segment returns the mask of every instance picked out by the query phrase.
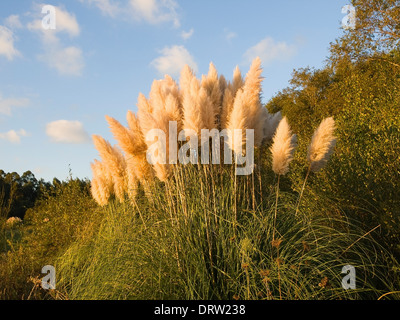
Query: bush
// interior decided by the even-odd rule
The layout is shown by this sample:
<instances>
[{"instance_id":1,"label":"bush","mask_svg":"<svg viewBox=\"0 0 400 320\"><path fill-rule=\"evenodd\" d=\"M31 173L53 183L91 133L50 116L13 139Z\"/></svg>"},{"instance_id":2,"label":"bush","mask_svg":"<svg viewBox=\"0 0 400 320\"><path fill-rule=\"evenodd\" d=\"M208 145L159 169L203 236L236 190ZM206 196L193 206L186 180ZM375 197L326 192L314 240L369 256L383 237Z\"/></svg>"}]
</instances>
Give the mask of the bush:
<instances>
[{"instance_id":1,"label":"bush","mask_svg":"<svg viewBox=\"0 0 400 320\"><path fill-rule=\"evenodd\" d=\"M48 296L43 290L35 290L38 286L34 279L42 278L41 270L44 265L54 265L56 256L65 251L68 246L79 239L91 236L102 217L97 215L98 209L90 195L88 182L77 179L70 179L69 181L55 184L48 191L36 204L34 208L28 210L22 225L16 225L11 228L2 228L2 255L0 259L0 296L5 299L23 299L42 298Z\"/></svg>"},{"instance_id":2,"label":"bush","mask_svg":"<svg viewBox=\"0 0 400 320\"><path fill-rule=\"evenodd\" d=\"M270 101L267 106L271 111L281 110L286 115L297 134L301 137L298 154L305 152L308 146L310 134L324 116L333 116L337 124L336 134L338 139L334 155L324 171L314 176L310 183L307 196L314 197L319 194L338 203L348 215L367 224L370 230L380 224L385 246L400 256L400 168L398 158L400 151L400 117L398 111L400 104L400 80L397 68L381 59L373 59L352 63L344 59L333 72L328 66L322 70L314 70L306 69L295 72L291 87L283 91ZM290 176L298 191L301 187L302 179L307 167L303 157L296 156L294 164L295 168Z\"/></svg>"}]
</instances>

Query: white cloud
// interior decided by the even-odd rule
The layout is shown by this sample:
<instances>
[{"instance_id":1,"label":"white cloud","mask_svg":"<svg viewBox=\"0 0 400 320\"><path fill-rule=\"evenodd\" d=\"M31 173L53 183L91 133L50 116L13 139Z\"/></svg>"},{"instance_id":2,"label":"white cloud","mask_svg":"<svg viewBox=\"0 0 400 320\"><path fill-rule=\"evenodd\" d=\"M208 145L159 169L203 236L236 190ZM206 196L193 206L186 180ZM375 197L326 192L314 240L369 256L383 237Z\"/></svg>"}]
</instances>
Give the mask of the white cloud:
<instances>
[{"instance_id":1,"label":"white cloud","mask_svg":"<svg viewBox=\"0 0 400 320\"><path fill-rule=\"evenodd\" d=\"M56 69L59 73L63 75L80 76L84 67L84 61L82 51L79 47L72 46L64 48L57 44L47 50L45 54L39 56L39 59L45 62L52 68Z\"/></svg>"},{"instance_id":2,"label":"white cloud","mask_svg":"<svg viewBox=\"0 0 400 320\"><path fill-rule=\"evenodd\" d=\"M46 134L50 137L52 142L59 143L69 143L76 144L85 143L89 141L89 135L85 130L82 123L78 121L59 120L51 122L46 125Z\"/></svg>"},{"instance_id":3,"label":"white cloud","mask_svg":"<svg viewBox=\"0 0 400 320\"><path fill-rule=\"evenodd\" d=\"M2 55L6 57L9 61L13 60L15 57L20 56L20 52L14 47L14 42L15 40L13 32L8 28L4 26L0 26L0 55Z\"/></svg>"},{"instance_id":4,"label":"white cloud","mask_svg":"<svg viewBox=\"0 0 400 320\"><path fill-rule=\"evenodd\" d=\"M265 66L275 60L281 60L279 61L287 60L294 56L297 51L297 47L294 45L290 45L285 42L276 42L272 37L267 37L262 40L252 47L247 50L244 54L245 63L250 63L254 58L258 56L262 61Z\"/></svg>"},{"instance_id":5,"label":"white cloud","mask_svg":"<svg viewBox=\"0 0 400 320\"><path fill-rule=\"evenodd\" d=\"M9 98L3 99L1 93L0 94L0 114L4 114L10 116L12 113L12 109L14 108L27 106L30 102L29 99L25 98Z\"/></svg>"},{"instance_id":6,"label":"white cloud","mask_svg":"<svg viewBox=\"0 0 400 320\"><path fill-rule=\"evenodd\" d=\"M194 33L194 29L193 28L191 29L190 30L186 32L187 31L182 31L181 33L181 37L185 40L187 40L192 37L193 33Z\"/></svg>"},{"instance_id":7,"label":"white cloud","mask_svg":"<svg viewBox=\"0 0 400 320\"><path fill-rule=\"evenodd\" d=\"M23 28L23 26L20 20L19 15L11 15L5 19L4 22L5 26L6 26L11 29L18 29Z\"/></svg>"},{"instance_id":8,"label":"white cloud","mask_svg":"<svg viewBox=\"0 0 400 320\"><path fill-rule=\"evenodd\" d=\"M5 133L0 133L0 139L5 140L11 143L16 144L20 143L21 141L21 137L25 137L30 135L23 129L18 130L20 131L11 130Z\"/></svg>"},{"instance_id":9,"label":"white cloud","mask_svg":"<svg viewBox=\"0 0 400 320\"><path fill-rule=\"evenodd\" d=\"M39 60L43 61L48 64L48 66L57 70L59 74L64 75L77 76L81 75L85 65L82 51L79 47L73 46L65 46L61 38L61 34L67 34L71 39L80 35L80 27L74 15L61 7L55 7L56 11L56 29L43 29L42 22L43 15L28 24L28 29L39 33L43 45L44 53L38 56ZM37 7L40 13L42 6L38 5Z\"/></svg>"},{"instance_id":10,"label":"white cloud","mask_svg":"<svg viewBox=\"0 0 400 320\"><path fill-rule=\"evenodd\" d=\"M156 24L166 22L172 22L175 27L179 27L180 23L178 15L176 11L178 5L175 0L130 0L129 3L132 13L133 17L140 21L143 20L151 24Z\"/></svg>"},{"instance_id":11,"label":"white cloud","mask_svg":"<svg viewBox=\"0 0 400 320\"><path fill-rule=\"evenodd\" d=\"M119 4L119 3L108 0L81 0L79 1L83 3L86 2L90 5L95 5L104 15L109 16L114 18L122 13L122 9Z\"/></svg>"},{"instance_id":12,"label":"white cloud","mask_svg":"<svg viewBox=\"0 0 400 320\"><path fill-rule=\"evenodd\" d=\"M161 74L168 74L172 76L177 75L181 72L181 70L186 64L190 66L196 73L198 69L196 62L195 63L194 59L187 49L183 46L174 45L176 46L162 48L160 52L162 55L151 62L151 65Z\"/></svg>"},{"instance_id":13,"label":"white cloud","mask_svg":"<svg viewBox=\"0 0 400 320\"><path fill-rule=\"evenodd\" d=\"M53 6L55 9L55 20L56 22L55 29L47 29L43 28L42 24L42 20L44 16L41 12L43 5L36 5L34 9L38 14L36 19L29 23L27 26L29 30L41 32L42 36L49 41L54 40L55 35L62 32L67 33L71 37L77 37L80 33L80 27L78 23L74 14L70 13L62 7Z\"/></svg>"},{"instance_id":14,"label":"white cloud","mask_svg":"<svg viewBox=\"0 0 400 320\"><path fill-rule=\"evenodd\" d=\"M79 0L80 2L95 6L101 11L103 15L115 18L127 20L134 19L138 21L142 21L153 24L172 22L175 27L179 27L180 25L179 17L176 10L178 7L176 0L131 0L123 2L122 5L120 1L110 0Z\"/></svg>"},{"instance_id":15,"label":"white cloud","mask_svg":"<svg viewBox=\"0 0 400 320\"><path fill-rule=\"evenodd\" d=\"M224 31L226 40L230 41L231 40L236 37L237 37L237 34L235 32L231 31L227 28L225 28Z\"/></svg>"}]
</instances>

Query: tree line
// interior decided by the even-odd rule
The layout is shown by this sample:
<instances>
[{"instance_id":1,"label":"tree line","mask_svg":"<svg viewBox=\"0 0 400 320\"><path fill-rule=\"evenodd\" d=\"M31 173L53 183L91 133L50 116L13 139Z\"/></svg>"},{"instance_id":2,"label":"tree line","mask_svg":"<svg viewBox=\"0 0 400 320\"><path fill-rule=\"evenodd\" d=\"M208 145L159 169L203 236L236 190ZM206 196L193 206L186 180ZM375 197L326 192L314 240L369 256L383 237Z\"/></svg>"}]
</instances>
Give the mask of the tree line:
<instances>
[{"instance_id":1,"label":"tree line","mask_svg":"<svg viewBox=\"0 0 400 320\"><path fill-rule=\"evenodd\" d=\"M6 172L0 169L0 218L18 217L23 219L27 210L34 207L38 200L56 193L56 189L68 184L71 179L66 181L61 181L56 178L54 178L52 182L45 181L44 179L37 179L31 171L26 171L21 175L16 172ZM87 180L78 180L83 184L88 184Z\"/></svg>"}]
</instances>

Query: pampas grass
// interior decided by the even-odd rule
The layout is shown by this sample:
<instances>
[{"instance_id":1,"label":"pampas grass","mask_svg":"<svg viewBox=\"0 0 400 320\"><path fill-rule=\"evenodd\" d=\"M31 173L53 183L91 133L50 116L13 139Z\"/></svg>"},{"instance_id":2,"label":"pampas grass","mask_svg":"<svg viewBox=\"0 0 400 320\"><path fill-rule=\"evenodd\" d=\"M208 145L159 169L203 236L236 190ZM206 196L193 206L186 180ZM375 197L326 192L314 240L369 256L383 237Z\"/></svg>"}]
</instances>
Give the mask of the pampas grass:
<instances>
[{"instance_id":1,"label":"pampas grass","mask_svg":"<svg viewBox=\"0 0 400 320\"><path fill-rule=\"evenodd\" d=\"M285 175L289 170L289 164L292 160L296 145L297 137L292 132L285 116L280 122L278 126L275 134L273 139L273 143L270 149L272 154L272 168L275 174L280 175Z\"/></svg>"},{"instance_id":2,"label":"pampas grass","mask_svg":"<svg viewBox=\"0 0 400 320\"><path fill-rule=\"evenodd\" d=\"M107 295L110 291L123 288L130 297L137 298L146 285L151 297L158 294L163 298L179 297L175 286L181 286L183 296L190 299L203 298L213 299L238 297L250 299L260 297L267 299L330 297L334 298L351 297L353 292L341 290L340 283L331 290L324 279L328 276L330 283L341 278L339 266L352 262L342 260L341 255L346 251L361 255L360 263L364 261L364 248L356 249L366 237L356 237L344 226L346 221L335 224L320 218L331 213L331 206L309 201L300 220L296 215L306 182L298 199L296 214L292 214L296 203L293 190L280 192L280 178L289 172L297 143L297 136L292 131L287 119L279 112L272 115L261 105L261 61L255 58L244 81L237 67L232 81L227 81L211 63L208 73L199 80L187 65L182 71L179 85L169 76L153 82L148 98L141 93L138 98L138 113L127 112L128 128L111 117L106 118L124 156L102 138L95 136L94 141L104 164L112 175L113 193L121 192L115 185L125 181L124 192L134 200L139 186L151 185L145 197L125 204L111 203L106 210L110 211L97 242L92 243L95 253L93 260L102 262L99 270L96 264L89 264L89 273L99 274L101 290L92 285L94 291ZM256 150L260 156L259 169L250 176L234 176L235 168L221 165L215 169L211 165L149 164L146 160L146 153L153 142L144 138L151 129L162 129L166 134L166 143L170 144L169 121L178 121L178 128L189 129L200 135L202 129L226 128L231 129L254 129L256 147L273 141L269 149L272 157L271 170L261 170L263 147ZM307 157L309 164L308 174L320 170L326 165L335 143L333 118L323 120L313 135ZM111 196L102 190L106 185L96 172L92 182L92 196L103 206ZM120 268L119 282L103 281L113 264L133 268ZM230 146L237 154L242 152L244 139L230 142ZM264 189L261 178L268 182L275 173L277 181L275 194L271 185ZM81 282L83 295L87 293L86 281L91 282L91 278L82 273ZM133 278L141 280L128 287L123 284ZM260 177L260 189L254 187L254 179ZM168 280L167 274L177 274L173 282ZM119 262L121 249L127 252ZM136 212L140 215L142 222L137 221ZM114 208L122 209L115 215ZM312 216L321 207L321 212ZM283 203L278 207L279 198Z\"/></svg>"},{"instance_id":3,"label":"pampas grass","mask_svg":"<svg viewBox=\"0 0 400 320\"><path fill-rule=\"evenodd\" d=\"M126 171L126 163L124 157L122 153L117 147L113 147L110 143L100 136L96 135L92 135L95 146L99 153L104 163L107 167L109 172L111 173L114 185L114 191L115 195L119 200L120 202L124 202L125 198L125 193L127 184Z\"/></svg>"},{"instance_id":4,"label":"pampas grass","mask_svg":"<svg viewBox=\"0 0 400 320\"><path fill-rule=\"evenodd\" d=\"M128 125L137 146L134 153L132 153L126 158L128 170L133 170L135 175L142 185L147 185L150 180L151 182L154 178L154 174L153 170L151 166L148 162L146 158L147 145L146 145L140 125L137 117L132 111L128 111L126 116Z\"/></svg>"},{"instance_id":5,"label":"pampas grass","mask_svg":"<svg viewBox=\"0 0 400 320\"><path fill-rule=\"evenodd\" d=\"M209 67L209 71L207 76L202 75L201 87L205 89L207 94L211 101L213 108L215 123L216 126L219 127L219 119L221 110L222 100L222 93L220 85L224 86L223 79L221 85L219 76L218 78L218 73L213 63L210 63Z\"/></svg>"},{"instance_id":6,"label":"pampas grass","mask_svg":"<svg viewBox=\"0 0 400 320\"><path fill-rule=\"evenodd\" d=\"M309 146L307 158L310 164L310 169L312 172L316 172L320 170L325 166L331 155L335 146L336 142L336 138L334 137L335 123L333 117L328 117L330 118L323 119L319 126L314 133L312 139L310 146Z\"/></svg>"},{"instance_id":7,"label":"pampas grass","mask_svg":"<svg viewBox=\"0 0 400 320\"><path fill-rule=\"evenodd\" d=\"M243 87L244 83L240 70L239 70L238 65L234 70L232 83L227 83L226 88L222 91L224 94L222 100L221 115L220 119L221 125L221 129L227 128L230 116L233 108L234 102L235 97L238 90Z\"/></svg>"},{"instance_id":8,"label":"pampas grass","mask_svg":"<svg viewBox=\"0 0 400 320\"><path fill-rule=\"evenodd\" d=\"M160 154L159 157L166 158L169 153L169 121L176 121L178 125L178 130L182 125L182 115L179 90L178 86L172 78L167 76L162 80L155 80L152 85L148 100L141 94L139 95L138 104L138 115L139 125L145 137L153 129L161 129L166 135L166 154ZM170 173L170 165L167 163L161 163L158 161L154 161L154 170L159 180L166 181ZM148 149L155 141L150 141L145 140Z\"/></svg>"},{"instance_id":9,"label":"pampas grass","mask_svg":"<svg viewBox=\"0 0 400 320\"><path fill-rule=\"evenodd\" d=\"M192 69L187 65L182 69L178 85L173 78L167 75L162 79L153 81L148 98L140 92L137 103L138 110L137 116L130 110L127 115L128 128L124 126L117 120L106 115L106 119L114 136L125 155L123 156L99 136L95 137L95 146L99 151L105 165L110 166L118 198L122 200L122 179L129 190L134 189L138 181L144 186L156 176L161 181L167 181L170 175L172 167L169 163L155 163L151 166L146 160L146 153L155 141L146 141L145 137L153 129L159 129L166 133L166 154L161 154L162 158L169 156L169 121L176 121L179 133L183 128L188 138L194 133L201 137L201 129L223 129L228 128L232 134L230 138L230 147L236 152L241 152L245 139L246 129L255 129L255 145L259 146L265 136L264 130L265 122L263 116L265 110L260 103L261 85L261 60L257 57L253 62L244 80L238 67L235 68L232 81L227 81L223 75L219 75L213 63L210 63L208 74L202 76L201 80L197 79ZM233 143L233 133L235 129L242 129L242 139ZM128 171L123 173L123 168Z\"/></svg>"},{"instance_id":10,"label":"pampas grass","mask_svg":"<svg viewBox=\"0 0 400 320\"><path fill-rule=\"evenodd\" d=\"M168 159L170 151L169 121L177 121L178 134L183 129L188 139L195 132L200 139L202 129L228 129L228 145L236 153L242 153L245 141L246 129L254 129L255 147L260 146L263 140L271 139L277 125L278 116L269 115L260 100L261 91L262 71L260 58L255 58L244 80L238 66L234 69L232 81L228 81L223 75L219 75L214 64L210 63L208 73L197 79L192 69L187 65L182 69L179 84L167 74L163 79L153 81L148 97L140 92L137 102L138 114L128 111L127 115L127 127L123 126L118 120L108 116L106 118L112 133L123 153L98 136L94 136L95 146L99 151L104 164L112 174L114 186L114 194L122 201L124 192L128 194L131 199L135 196L138 183L148 189L155 177L164 182L168 181L173 165L156 161L151 165L147 162L146 153L155 141L146 141L146 137L152 129L159 129L166 133L166 143L165 154L158 154L163 159ZM233 142L233 134L235 129L242 129L242 139ZM94 192L99 200L96 190L101 189L101 183L98 178L94 185ZM106 198L98 201L104 203ZM208 140L200 143L208 143Z\"/></svg>"},{"instance_id":11,"label":"pampas grass","mask_svg":"<svg viewBox=\"0 0 400 320\"><path fill-rule=\"evenodd\" d=\"M193 76L188 82L184 79L189 77L184 72L182 76L182 87L181 87L183 98L183 124L184 130L195 132L200 138L202 129L212 129L216 127L216 122L215 111L212 99L207 92L207 90L203 87L198 79ZM190 134L186 135L190 137Z\"/></svg>"},{"instance_id":12,"label":"pampas grass","mask_svg":"<svg viewBox=\"0 0 400 320\"><path fill-rule=\"evenodd\" d=\"M333 152L336 141L334 134L335 126L335 122L333 117L329 117L322 120L319 126L315 131L308 149L307 159L309 163L309 166L305 177L296 208L296 215L297 215L299 208L300 203L303 195L306 183L309 176L310 172L316 172L322 169L327 163L330 157Z\"/></svg>"},{"instance_id":13,"label":"pampas grass","mask_svg":"<svg viewBox=\"0 0 400 320\"><path fill-rule=\"evenodd\" d=\"M297 136L292 133L286 117L284 117L280 122L277 128L273 139L273 143L270 149L272 154L272 168L274 173L278 175L278 179L276 187L276 192L275 211L274 218L273 237L273 241L275 240L276 222L279 191L280 176L286 174L289 170L289 163L292 161L294 152L296 147L297 140Z\"/></svg>"},{"instance_id":14,"label":"pampas grass","mask_svg":"<svg viewBox=\"0 0 400 320\"><path fill-rule=\"evenodd\" d=\"M91 192L93 197L97 203L101 206L103 206L107 204L111 196L114 192L114 186L111 173L108 171L106 166L101 162L95 159L91 166L93 177L91 187Z\"/></svg>"},{"instance_id":15,"label":"pampas grass","mask_svg":"<svg viewBox=\"0 0 400 320\"><path fill-rule=\"evenodd\" d=\"M261 75L262 71L261 66L261 60L257 57L253 62L248 73L247 74L243 88L238 89L234 101L233 107L229 117L227 128L230 129L228 133L229 135L229 144L231 149L237 154L242 153L242 147L245 140L244 137L246 129L254 129L254 146L260 146L264 136L263 131L263 123L262 119L263 112L263 108L260 101L261 87L261 83L262 79ZM233 136L235 129L242 129L242 141L234 141Z\"/></svg>"},{"instance_id":16,"label":"pampas grass","mask_svg":"<svg viewBox=\"0 0 400 320\"><path fill-rule=\"evenodd\" d=\"M243 147L246 142L246 129L254 129L254 146L258 147L273 140L270 150L272 154L272 169L278 176L287 174L296 144L296 135L292 134L286 118L282 118L281 113L271 114L261 105L261 90L262 75L261 60L257 57L253 61L244 79L238 67L234 69L232 80L228 81L223 75L219 75L214 64L210 63L208 73L198 79L192 69L187 65L182 69L178 84L170 75L165 75L163 79L153 81L148 97L140 93L137 101L138 115L129 110L127 114L127 128L114 118L106 116L107 121L119 148L111 146L109 142L98 136L94 136L95 147L99 151L103 164L112 175L113 189L112 193L122 202L126 193L131 200L135 198L139 185L145 189L146 195L151 195L150 187L154 184L156 178L164 183L170 179L173 167L180 164L170 162L170 143L169 130L171 121L176 121L178 133L183 129L188 140L194 132L200 140L202 129L228 129L228 146L236 155L243 154ZM333 136L334 122L332 118L324 120L314 134L308 153L308 159L310 163L310 171L318 171L325 165L333 149L335 140ZM147 160L147 153L156 141L146 141L147 134L155 128L165 132L166 144L165 149L158 148L158 155L151 155L158 158L151 165ZM106 186L98 175L94 175L93 195L103 205L110 197L100 192ZM234 139L234 133L237 128L242 130L242 138ZM189 150L197 155L200 150ZM221 144L221 148L225 148L227 144ZM209 143L208 139L200 143Z\"/></svg>"}]
</instances>

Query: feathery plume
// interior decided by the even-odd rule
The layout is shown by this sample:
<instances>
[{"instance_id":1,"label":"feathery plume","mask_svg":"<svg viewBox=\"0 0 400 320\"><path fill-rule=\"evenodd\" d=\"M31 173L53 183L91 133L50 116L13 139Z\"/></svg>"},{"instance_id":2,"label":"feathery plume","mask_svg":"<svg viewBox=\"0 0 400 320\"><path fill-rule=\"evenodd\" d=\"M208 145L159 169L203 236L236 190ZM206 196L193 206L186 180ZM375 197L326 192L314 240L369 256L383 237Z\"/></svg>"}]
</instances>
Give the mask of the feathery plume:
<instances>
[{"instance_id":1,"label":"feathery plume","mask_svg":"<svg viewBox=\"0 0 400 320\"><path fill-rule=\"evenodd\" d=\"M146 184L154 178L154 175L151 166L148 162L146 158L146 154L147 146L144 139L143 134L140 127L138 119L132 111L128 111L127 115L127 119L128 125L134 136L140 144L140 150L138 147L138 153L132 154L127 163L128 170L133 170L136 176L142 184Z\"/></svg>"},{"instance_id":2,"label":"feathery plume","mask_svg":"<svg viewBox=\"0 0 400 320\"><path fill-rule=\"evenodd\" d=\"M324 119L314 133L312 139L311 143L308 149L308 153L307 157L310 164L310 169L312 172L316 172L324 167L332 154L336 143L336 137L334 137L335 123L333 117L329 117Z\"/></svg>"},{"instance_id":3,"label":"feathery plume","mask_svg":"<svg viewBox=\"0 0 400 320\"><path fill-rule=\"evenodd\" d=\"M134 113L133 112L129 110L127 113L126 117L128 125L128 127L132 136L135 141L135 148L131 154L134 154L146 152L147 147L145 142L144 139L143 135L138 119ZM129 153L128 149L123 151Z\"/></svg>"},{"instance_id":4,"label":"feathery plume","mask_svg":"<svg viewBox=\"0 0 400 320\"><path fill-rule=\"evenodd\" d=\"M221 90L223 93L221 112L220 123L221 121L221 128L224 129L228 127L229 120L233 107L235 97L238 90L243 87L244 83L240 70L237 65L234 71L232 83L227 83L223 90L222 85Z\"/></svg>"},{"instance_id":5,"label":"feathery plume","mask_svg":"<svg viewBox=\"0 0 400 320\"><path fill-rule=\"evenodd\" d=\"M176 106L177 110L174 112L179 116L181 110L179 102L179 88L177 84L169 75L165 75L164 79L160 80L154 80L151 89L149 96L149 102L151 106L152 110L151 114L159 114L164 112L165 108L166 101L168 96L174 97L178 102ZM181 120L177 117L176 121Z\"/></svg>"},{"instance_id":6,"label":"feathery plume","mask_svg":"<svg viewBox=\"0 0 400 320\"><path fill-rule=\"evenodd\" d=\"M255 146L260 146L264 136L263 129L264 124L263 121L263 108L260 101L261 87L261 83L262 79L261 75L262 71L261 66L261 61L258 57L253 61L248 73L247 73L245 82L243 87L237 91L234 101L233 108L229 117L228 127L230 130L231 135L229 138L229 146L237 153L241 152L244 139L245 129L254 129L254 142ZM243 136L242 141L233 141L233 136L234 129L242 129Z\"/></svg>"},{"instance_id":7,"label":"feathery plume","mask_svg":"<svg viewBox=\"0 0 400 320\"><path fill-rule=\"evenodd\" d=\"M91 182L91 186L90 188L93 199L101 206L103 206L107 204L109 200L105 200L102 195L99 188L99 184L97 179L95 178L93 178Z\"/></svg>"},{"instance_id":8,"label":"feathery plume","mask_svg":"<svg viewBox=\"0 0 400 320\"><path fill-rule=\"evenodd\" d=\"M215 116L212 101L208 95L206 90L200 84L198 79L192 78L190 82L189 87L183 90L183 128L187 130L187 129L191 129L195 131L201 137L201 129L211 129L215 128Z\"/></svg>"},{"instance_id":9,"label":"feathery plume","mask_svg":"<svg viewBox=\"0 0 400 320\"><path fill-rule=\"evenodd\" d=\"M102 136L92 135L95 146L99 153L104 163L107 167L113 178L114 186L114 192L116 197L122 202L124 201L124 196L126 188L127 183L125 174L126 168L126 163L123 155L120 150L116 147L110 146L112 145L101 137Z\"/></svg>"},{"instance_id":10,"label":"feathery plume","mask_svg":"<svg viewBox=\"0 0 400 320\"><path fill-rule=\"evenodd\" d=\"M221 110L222 97L222 93L220 89L220 79L218 75L217 71L213 63L210 63L209 67L209 71L207 75L202 77L201 85L206 91L210 99L213 106L214 114L217 124L219 124L219 118Z\"/></svg>"},{"instance_id":11,"label":"feathery plume","mask_svg":"<svg viewBox=\"0 0 400 320\"><path fill-rule=\"evenodd\" d=\"M238 66L236 66L236 67L233 74L233 79L232 84L231 86L233 95L235 96L238 90L243 87L244 83L244 81L240 70Z\"/></svg>"},{"instance_id":12,"label":"feathery plume","mask_svg":"<svg viewBox=\"0 0 400 320\"><path fill-rule=\"evenodd\" d=\"M91 167L93 175L93 177L95 177L104 182L104 187L108 189L107 190L106 193L110 195L113 194L113 181L111 172L110 172L105 164L100 161L96 159L95 159L93 163L91 163Z\"/></svg>"},{"instance_id":13,"label":"feathery plume","mask_svg":"<svg viewBox=\"0 0 400 320\"><path fill-rule=\"evenodd\" d=\"M221 123L221 129L223 129L227 128L231 112L233 108L234 100L234 96L231 88L229 86L225 89L222 102L221 113L220 121Z\"/></svg>"},{"instance_id":14,"label":"feathery plume","mask_svg":"<svg viewBox=\"0 0 400 320\"><path fill-rule=\"evenodd\" d=\"M289 170L289 164L293 158L293 154L295 150L296 144L296 135L292 135L290 127L285 116L280 122L277 129L273 139L273 143L270 149L272 154L272 168L275 173L279 175L285 175Z\"/></svg>"},{"instance_id":15,"label":"feathery plume","mask_svg":"<svg viewBox=\"0 0 400 320\"><path fill-rule=\"evenodd\" d=\"M223 95L228 85L228 83L225 77L221 74L219 77L219 87L221 94L221 102L222 104Z\"/></svg>"},{"instance_id":16,"label":"feathery plume","mask_svg":"<svg viewBox=\"0 0 400 320\"><path fill-rule=\"evenodd\" d=\"M124 126L118 121L112 117L106 116L107 121L115 139L117 140L119 145L125 153L133 155L142 152L146 150L146 146L142 142L141 140L137 138L132 130L130 130Z\"/></svg>"},{"instance_id":17,"label":"feathery plume","mask_svg":"<svg viewBox=\"0 0 400 320\"><path fill-rule=\"evenodd\" d=\"M179 83L181 94L184 95L190 91L190 85L192 81L195 77L195 75L192 69L187 65L185 65L182 69L180 76Z\"/></svg>"},{"instance_id":18,"label":"feathery plume","mask_svg":"<svg viewBox=\"0 0 400 320\"><path fill-rule=\"evenodd\" d=\"M93 178L91 184L91 192L93 197L99 205L103 206L107 204L111 195L113 194L113 189L114 187L111 174L107 169L104 164L97 160L94 160L94 163L91 163L91 167L93 175Z\"/></svg>"},{"instance_id":19,"label":"feathery plume","mask_svg":"<svg viewBox=\"0 0 400 320\"><path fill-rule=\"evenodd\" d=\"M167 90L162 89L163 81L153 82L152 90L150 93L150 102L153 112L150 112L144 108L140 110L140 100L138 103L138 121L144 137L146 137L150 130L155 129L162 130L166 136L166 155L160 155L165 156L169 154L169 121L181 121L179 102L178 95L170 92L165 96L164 94ZM164 164L157 163L152 166L158 178L162 181L166 181L170 171L170 166L168 163ZM148 149L155 141L148 141L144 140ZM142 96L141 100L145 106L149 101ZM158 103L158 105L152 105Z\"/></svg>"},{"instance_id":20,"label":"feathery plume","mask_svg":"<svg viewBox=\"0 0 400 320\"><path fill-rule=\"evenodd\" d=\"M130 155L126 155L125 158L126 163L127 167L126 173L127 179L127 192L129 199L134 200L136 196L138 189L138 179L135 173L135 165L134 156Z\"/></svg>"}]
</instances>

